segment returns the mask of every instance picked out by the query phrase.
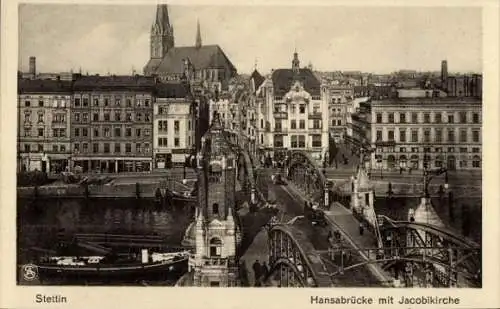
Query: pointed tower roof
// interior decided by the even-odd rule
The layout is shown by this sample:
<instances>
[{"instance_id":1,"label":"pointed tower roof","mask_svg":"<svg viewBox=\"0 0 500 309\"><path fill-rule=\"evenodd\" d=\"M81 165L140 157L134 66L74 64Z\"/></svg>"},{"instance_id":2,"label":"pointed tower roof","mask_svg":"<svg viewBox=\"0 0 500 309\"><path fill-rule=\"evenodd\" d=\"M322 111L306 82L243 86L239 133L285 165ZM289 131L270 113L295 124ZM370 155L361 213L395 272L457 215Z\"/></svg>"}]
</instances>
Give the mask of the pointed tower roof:
<instances>
[{"instance_id":1,"label":"pointed tower roof","mask_svg":"<svg viewBox=\"0 0 500 309\"><path fill-rule=\"evenodd\" d=\"M199 20L197 20L197 29L196 40L195 44L196 48L200 48L202 45L202 40L201 36L200 25Z\"/></svg>"},{"instance_id":2,"label":"pointed tower roof","mask_svg":"<svg viewBox=\"0 0 500 309\"><path fill-rule=\"evenodd\" d=\"M168 12L168 8L167 4L158 4L157 7L155 25L156 25L163 31L164 31L170 28L170 24Z\"/></svg>"}]
</instances>

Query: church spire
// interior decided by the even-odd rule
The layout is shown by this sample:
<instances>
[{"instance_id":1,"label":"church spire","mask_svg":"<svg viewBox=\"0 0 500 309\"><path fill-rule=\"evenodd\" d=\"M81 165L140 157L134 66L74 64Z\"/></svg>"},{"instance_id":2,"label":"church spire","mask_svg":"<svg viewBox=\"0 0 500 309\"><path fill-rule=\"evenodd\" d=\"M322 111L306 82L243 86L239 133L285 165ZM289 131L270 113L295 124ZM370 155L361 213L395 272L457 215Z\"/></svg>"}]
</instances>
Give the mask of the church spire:
<instances>
[{"instance_id":1,"label":"church spire","mask_svg":"<svg viewBox=\"0 0 500 309\"><path fill-rule=\"evenodd\" d=\"M168 8L166 4L158 4L157 7L155 24L163 31L169 30L170 26L170 25L168 13Z\"/></svg>"},{"instance_id":2,"label":"church spire","mask_svg":"<svg viewBox=\"0 0 500 309\"><path fill-rule=\"evenodd\" d=\"M197 27L196 42L195 44L196 48L200 48L202 45L201 33L200 28L200 24L198 19L197 22Z\"/></svg>"},{"instance_id":3,"label":"church spire","mask_svg":"<svg viewBox=\"0 0 500 309\"><path fill-rule=\"evenodd\" d=\"M152 26L151 33L150 49L151 55L151 59L159 59L163 57L168 51L174 47L174 32L173 28L170 23L168 11L168 6L165 4L158 4L156 10L156 18Z\"/></svg>"},{"instance_id":4,"label":"church spire","mask_svg":"<svg viewBox=\"0 0 500 309\"><path fill-rule=\"evenodd\" d=\"M294 54L294 57L292 61L292 69L295 74L298 74L300 71L300 62L298 58L298 54L296 48Z\"/></svg>"}]
</instances>

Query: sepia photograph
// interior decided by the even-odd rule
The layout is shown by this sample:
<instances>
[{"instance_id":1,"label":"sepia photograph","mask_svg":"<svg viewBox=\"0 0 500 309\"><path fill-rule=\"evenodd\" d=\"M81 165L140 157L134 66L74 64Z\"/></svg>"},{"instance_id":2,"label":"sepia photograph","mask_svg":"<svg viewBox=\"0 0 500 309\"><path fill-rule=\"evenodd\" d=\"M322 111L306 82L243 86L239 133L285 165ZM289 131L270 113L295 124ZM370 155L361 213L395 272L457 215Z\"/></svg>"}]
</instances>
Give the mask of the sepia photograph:
<instances>
[{"instance_id":1,"label":"sepia photograph","mask_svg":"<svg viewBox=\"0 0 500 309\"><path fill-rule=\"evenodd\" d=\"M483 137L482 9L472 7L458 8L352 7L206 6L159 4L153 5L19 4L19 37L17 91L17 285L232 287L291 287L482 288L482 144ZM274 24L273 15L296 16Z\"/></svg>"}]
</instances>

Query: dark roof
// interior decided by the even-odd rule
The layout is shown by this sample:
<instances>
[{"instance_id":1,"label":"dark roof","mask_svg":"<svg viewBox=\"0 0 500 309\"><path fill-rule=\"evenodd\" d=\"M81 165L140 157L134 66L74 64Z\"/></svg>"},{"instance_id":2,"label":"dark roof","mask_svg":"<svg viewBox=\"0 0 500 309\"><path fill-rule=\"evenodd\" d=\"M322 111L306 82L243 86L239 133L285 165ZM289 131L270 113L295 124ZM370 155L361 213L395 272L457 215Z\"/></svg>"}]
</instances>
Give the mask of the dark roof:
<instances>
[{"instance_id":1,"label":"dark roof","mask_svg":"<svg viewBox=\"0 0 500 309\"><path fill-rule=\"evenodd\" d=\"M272 79L274 87L274 91L276 95L280 96L284 95L289 92L295 77L302 81L304 86L304 90L311 94L315 96L320 95L320 87L321 83L310 69L305 68L300 70L298 76L295 76L294 72L290 69L279 69L275 70L272 74Z\"/></svg>"},{"instance_id":2,"label":"dark roof","mask_svg":"<svg viewBox=\"0 0 500 309\"><path fill-rule=\"evenodd\" d=\"M184 59L188 58L196 70L206 68L228 67L233 70L236 71L234 66L222 50L219 45L206 45L198 48L194 46L180 47L175 47L169 50L163 58L164 59L150 59L145 68L145 72L151 72L156 71L157 74L167 73L176 74L184 74Z\"/></svg>"},{"instance_id":3,"label":"dark roof","mask_svg":"<svg viewBox=\"0 0 500 309\"><path fill-rule=\"evenodd\" d=\"M431 97L427 98L421 97L423 98L390 98L379 100L372 100L370 105L379 104L389 105L412 104L451 104L449 103L456 104L481 104L482 100L478 98L474 97Z\"/></svg>"},{"instance_id":4,"label":"dark roof","mask_svg":"<svg viewBox=\"0 0 500 309\"><path fill-rule=\"evenodd\" d=\"M156 86L155 93L156 91L156 96L160 98L184 98L188 96L189 94L189 88L186 84L178 82L174 83L170 82L171 83L158 83Z\"/></svg>"},{"instance_id":5,"label":"dark roof","mask_svg":"<svg viewBox=\"0 0 500 309\"><path fill-rule=\"evenodd\" d=\"M102 76L95 75L91 76L82 76L77 79L74 83L74 91L85 90L101 90L124 89L134 90L153 91L156 82L154 77L149 77L137 75L133 76Z\"/></svg>"},{"instance_id":6,"label":"dark roof","mask_svg":"<svg viewBox=\"0 0 500 309\"><path fill-rule=\"evenodd\" d=\"M18 79L18 92L21 93L71 93L72 89L72 81L48 80L42 80Z\"/></svg>"},{"instance_id":7,"label":"dark roof","mask_svg":"<svg viewBox=\"0 0 500 309\"><path fill-rule=\"evenodd\" d=\"M255 89L257 90L264 81L266 79L255 69L249 78L254 80Z\"/></svg>"}]
</instances>

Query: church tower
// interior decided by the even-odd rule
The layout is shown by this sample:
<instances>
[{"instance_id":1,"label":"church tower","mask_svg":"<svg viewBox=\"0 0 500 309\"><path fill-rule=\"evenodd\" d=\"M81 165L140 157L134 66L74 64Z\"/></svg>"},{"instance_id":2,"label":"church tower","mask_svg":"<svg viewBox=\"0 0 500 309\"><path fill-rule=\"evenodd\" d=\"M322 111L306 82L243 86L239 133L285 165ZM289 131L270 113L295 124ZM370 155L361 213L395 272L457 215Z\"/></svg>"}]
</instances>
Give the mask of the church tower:
<instances>
[{"instance_id":1,"label":"church tower","mask_svg":"<svg viewBox=\"0 0 500 309\"><path fill-rule=\"evenodd\" d=\"M195 235L196 253L192 262L194 270L193 286L212 287L225 287L238 286L238 265L236 256L237 230L234 216L236 169L236 156L223 136L222 125L219 115L215 113L211 126L202 139L202 148L198 156L198 206L196 212L196 230Z\"/></svg>"},{"instance_id":2,"label":"church tower","mask_svg":"<svg viewBox=\"0 0 500 309\"><path fill-rule=\"evenodd\" d=\"M174 32L173 28L170 24L168 12L168 8L166 4L158 4L157 6L156 17L155 21L151 28L150 47L150 55L151 59L162 59L169 50L174 47Z\"/></svg>"},{"instance_id":3,"label":"church tower","mask_svg":"<svg viewBox=\"0 0 500 309\"><path fill-rule=\"evenodd\" d=\"M300 62L298 58L298 54L296 50L295 49L294 56L294 57L292 61L292 70L294 73L295 74L299 74L300 72Z\"/></svg>"}]
</instances>

